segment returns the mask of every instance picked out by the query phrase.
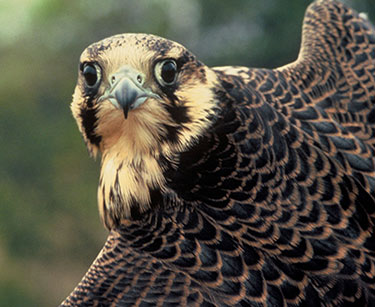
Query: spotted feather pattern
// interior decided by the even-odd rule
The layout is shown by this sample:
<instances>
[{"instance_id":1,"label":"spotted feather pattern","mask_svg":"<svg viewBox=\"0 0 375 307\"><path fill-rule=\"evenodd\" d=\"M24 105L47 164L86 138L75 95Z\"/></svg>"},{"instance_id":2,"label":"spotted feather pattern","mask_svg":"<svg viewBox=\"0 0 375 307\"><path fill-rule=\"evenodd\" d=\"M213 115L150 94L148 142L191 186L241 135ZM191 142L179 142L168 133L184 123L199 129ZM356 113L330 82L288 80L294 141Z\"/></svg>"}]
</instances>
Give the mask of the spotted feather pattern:
<instances>
[{"instance_id":1,"label":"spotted feather pattern","mask_svg":"<svg viewBox=\"0 0 375 307\"><path fill-rule=\"evenodd\" d=\"M191 148L180 154L178 166L164 170L169 189L176 195L162 195L163 206L159 206L136 220L124 222L111 232L103 249L83 279L61 306L359 306L375 306L375 238L374 234L375 212L375 31L373 26L348 7L337 1L318 1L309 6L304 19L302 49L296 62L274 70L233 67L214 68L222 83L216 92L221 111L215 125Z\"/></svg>"}]
</instances>

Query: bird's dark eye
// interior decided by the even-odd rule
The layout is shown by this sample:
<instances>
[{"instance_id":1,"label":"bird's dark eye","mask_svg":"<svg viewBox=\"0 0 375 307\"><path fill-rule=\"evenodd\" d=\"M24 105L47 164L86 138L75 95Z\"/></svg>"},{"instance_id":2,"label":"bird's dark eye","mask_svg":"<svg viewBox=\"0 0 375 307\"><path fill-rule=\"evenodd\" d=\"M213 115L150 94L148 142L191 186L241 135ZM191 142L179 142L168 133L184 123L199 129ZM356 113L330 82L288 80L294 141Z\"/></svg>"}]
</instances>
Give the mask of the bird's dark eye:
<instances>
[{"instance_id":1,"label":"bird's dark eye","mask_svg":"<svg viewBox=\"0 0 375 307\"><path fill-rule=\"evenodd\" d=\"M101 79L101 71L99 65L92 63L86 63L83 65L82 72L83 76L87 87L90 88L96 87L99 83Z\"/></svg>"},{"instance_id":2,"label":"bird's dark eye","mask_svg":"<svg viewBox=\"0 0 375 307\"><path fill-rule=\"evenodd\" d=\"M164 62L161 68L161 76L163 80L166 84L171 84L174 82L176 75L177 71L177 67L175 62L173 61L167 61L165 62Z\"/></svg>"},{"instance_id":3,"label":"bird's dark eye","mask_svg":"<svg viewBox=\"0 0 375 307\"><path fill-rule=\"evenodd\" d=\"M155 75L159 83L163 86L167 86L172 85L176 81L177 73L177 65L175 61L173 60L168 59L160 62L156 64L155 69Z\"/></svg>"}]
</instances>

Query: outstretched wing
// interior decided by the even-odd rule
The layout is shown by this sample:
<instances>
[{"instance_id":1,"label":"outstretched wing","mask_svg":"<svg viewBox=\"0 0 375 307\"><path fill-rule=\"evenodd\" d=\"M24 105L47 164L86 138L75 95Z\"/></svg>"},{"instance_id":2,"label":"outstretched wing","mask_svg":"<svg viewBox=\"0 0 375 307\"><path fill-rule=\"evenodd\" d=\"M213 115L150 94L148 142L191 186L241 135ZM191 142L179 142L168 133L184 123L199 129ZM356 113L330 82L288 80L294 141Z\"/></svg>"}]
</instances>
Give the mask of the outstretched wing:
<instances>
[{"instance_id":1,"label":"outstretched wing","mask_svg":"<svg viewBox=\"0 0 375 307\"><path fill-rule=\"evenodd\" d=\"M307 12L303 30L303 38L301 50L298 61L279 70L307 95L303 106L299 106L295 103L292 107L296 113L296 119L299 113L307 112L310 106L324 110L327 115L343 127L342 133L350 133L355 137L373 148L375 143L375 50L375 33L374 26L368 21L351 10L339 4L332 4L328 6L317 3ZM315 130L319 133L327 134L324 129L308 129ZM306 118L312 122L315 118ZM340 149L346 149L336 145Z\"/></svg>"},{"instance_id":2,"label":"outstretched wing","mask_svg":"<svg viewBox=\"0 0 375 307\"><path fill-rule=\"evenodd\" d=\"M151 213L139 221L125 223L110 235L104 248L81 282L63 305L86 306L129 305L133 304L218 305L290 306L305 305L309 306L354 304L358 306L375 305L375 203L374 198L375 152L375 31L372 25L350 9L336 1L320 1L309 6L304 22L302 48L297 62L275 70L228 67L215 69L222 82L222 88L216 91L223 111L216 125L192 149L180 155L180 165L166 174L169 186L178 196L171 206Z\"/></svg>"}]
</instances>

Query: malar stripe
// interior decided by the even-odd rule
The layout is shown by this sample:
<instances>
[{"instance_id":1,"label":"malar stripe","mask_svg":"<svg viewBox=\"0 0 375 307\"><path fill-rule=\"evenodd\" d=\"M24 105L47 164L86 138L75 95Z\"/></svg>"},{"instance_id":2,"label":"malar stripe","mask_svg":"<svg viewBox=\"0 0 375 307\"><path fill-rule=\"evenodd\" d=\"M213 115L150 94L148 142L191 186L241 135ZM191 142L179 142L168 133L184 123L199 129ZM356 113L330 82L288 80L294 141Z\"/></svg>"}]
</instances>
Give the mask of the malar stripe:
<instances>
[{"instance_id":1,"label":"malar stripe","mask_svg":"<svg viewBox=\"0 0 375 307\"><path fill-rule=\"evenodd\" d=\"M89 141L94 145L98 146L101 141L101 136L97 135L95 132L95 126L96 128L98 118L97 117L97 109L95 108L89 108L81 107L80 109L80 113L79 115L82 120L82 125L85 131L86 136ZM91 97L87 103L88 106L91 99L92 101Z\"/></svg>"}]
</instances>

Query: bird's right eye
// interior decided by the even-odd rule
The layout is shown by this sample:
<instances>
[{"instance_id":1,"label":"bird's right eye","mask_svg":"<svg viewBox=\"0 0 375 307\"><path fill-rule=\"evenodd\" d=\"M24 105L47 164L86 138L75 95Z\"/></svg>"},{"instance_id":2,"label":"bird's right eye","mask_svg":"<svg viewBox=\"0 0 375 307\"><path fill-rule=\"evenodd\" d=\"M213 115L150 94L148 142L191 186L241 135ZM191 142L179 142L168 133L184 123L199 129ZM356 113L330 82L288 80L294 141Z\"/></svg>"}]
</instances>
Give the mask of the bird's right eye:
<instances>
[{"instance_id":1,"label":"bird's right eye","mask_svg":"<svg viewBox=\"0 0 375 307\"><path fill-rule=\"evenodd\" d=\"M155 67L155 74L156 78L160 85L164 87L166 86L170 86L174 85L175 81L176 81L178 72L177 65L175 61L171 59L167 59L157 63Z\"/></svg>"},{"instance_id":2,"label":"bird's right eye","mask_svg":"<svg viewBox=\"0 0 375 307\"><path fill-rule=\"evenodd\" d=\"M90 89L96 88L100 82L101 80L101 70L98 64L92 63L85 63L82 68L82 72L85 82L86 87Z\"/></svg>"}]
</instances>

